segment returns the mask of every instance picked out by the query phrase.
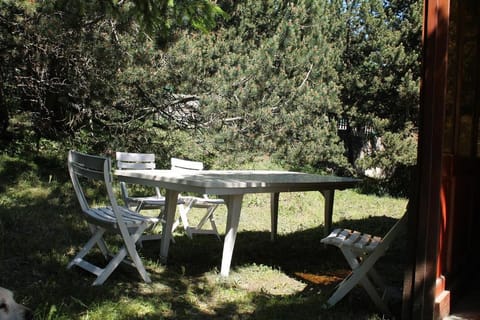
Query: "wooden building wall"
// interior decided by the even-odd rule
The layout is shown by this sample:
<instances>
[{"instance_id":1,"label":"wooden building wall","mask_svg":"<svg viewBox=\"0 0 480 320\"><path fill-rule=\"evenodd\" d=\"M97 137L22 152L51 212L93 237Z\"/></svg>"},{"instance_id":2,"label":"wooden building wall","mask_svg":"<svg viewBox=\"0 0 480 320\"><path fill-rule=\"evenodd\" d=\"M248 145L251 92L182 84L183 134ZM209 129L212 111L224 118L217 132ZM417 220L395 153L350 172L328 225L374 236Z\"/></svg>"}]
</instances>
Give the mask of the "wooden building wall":
<instances>
[{"instance_id":1,"label":"wooden building wall","mask_svg":"<svg viewBox=\"0 0 480 320\"><path fill-rule=\"evenodd\" d=\"M443 164L442 177L442 214L446 219L445 227L442 233L441 252L438 267L438 273L445 274L447 281L447 286L452 292L452 300L456 297L468 279L465 275L478 269L478 246L475 242L479 228L479 200L480 178L479 174L480 154L479 116L480 109L480 1L450 1L450 16L446 104L445 113L444 142L442 160Z\"/></svg>"},{"instance_id":2,"label":"wooden building wall","mask_svg":"<svg viewBox=\"0 0 480 320\"><path fill-rule=\"evenodd\" d=\"M478 275L480 250L478 243L480 228L480 37L480 0L424 0L424 26L418 162L418 172L414 195L410 200L408 245L410 262L405 274L402 319L440 319L449 313L450 304L461 298L466 289Z\"/></svg>"}]
</instances>

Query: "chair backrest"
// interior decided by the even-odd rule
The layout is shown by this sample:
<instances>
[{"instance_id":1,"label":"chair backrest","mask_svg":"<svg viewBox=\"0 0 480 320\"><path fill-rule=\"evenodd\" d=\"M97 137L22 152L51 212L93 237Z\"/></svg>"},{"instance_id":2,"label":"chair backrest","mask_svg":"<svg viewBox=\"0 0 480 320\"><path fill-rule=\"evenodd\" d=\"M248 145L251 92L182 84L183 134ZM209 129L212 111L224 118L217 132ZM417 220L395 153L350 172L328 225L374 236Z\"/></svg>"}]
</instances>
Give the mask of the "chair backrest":
<instances>
[{"instance_id":1,"label":"chair backrest","mask_svg":"<svg viewBox=\"0 0 480 320\"><path fill-rule=\"evenodd\" d=\"M202 170L203 170L204 167L203 162L187 160L176 158L171 158L171 170L181 171Z\"/></svg>"},{"instance_id":2,"label":"chair backrest","mask_svg":"<svg viewBox=\"0 0 480 320\"><path fill-rule=\"evenodd\" d=\"M68 169L75 192L83 212L87 212L90 208L89 200L88 202L83 186L82 179L83 178L94 181L99 181L103 183L107 193L111 206L116 208L117 204L112 185L111 160L107 157L97 156L81 153L74 151L70 151L68 155Z\"/></svg>"},{"instance_id":3,"label":"chair backrest","mask_svg":"<svg viewBox=\"0 0 480 320\"><path fill-rule=\"evenodd\" d=\"M138 153L120 152L116 152L116 167L121 170L123 169L140 170L154 170L156 167L155 158L155 154L151 153ZM128 199L128 191L127 186L125 182L121 182L120 185L122 196L124 199ZM161 193L159 189L155 187L155 190L157 197L161 197Z\"/></svg>"},{"instance_id":4,"label":"chair backrest","mask_svg":"<svg viewBox=\"0 0 480 320\"><path fill-rule=\"evenodd\" d=\"M118 169L123 169L146 170L152 170L156 168L155 161L155 154L151 153L136 153L120 152L116 152L116 165Z\"/></svg>"},{"instance_id":5,"label":"chair backrest","mask_svg":"<svg viewBox=\"0 0 480 320\"><path fill-rule=\"evenodd\" d=\"M406 212L394 225L386 234L382 239L382 243L386 249L384 250L386 251L393 241L407 228L408 212Z\"/></svg>"},{"instance_id":6,"label":"chair backrest","mask_svg":"<svg viewBox=\"0 0 480 320\"><path fill-rule=\"evenodd\" d=\"M176 158L171 158L171 170L176 171L183 172L194 171L198 171L203 170L204 167L203 162L197 161L188 160ZM204 194L203 193L203 198L208 199L208 195Z\"/></svg>"}]
</instances>

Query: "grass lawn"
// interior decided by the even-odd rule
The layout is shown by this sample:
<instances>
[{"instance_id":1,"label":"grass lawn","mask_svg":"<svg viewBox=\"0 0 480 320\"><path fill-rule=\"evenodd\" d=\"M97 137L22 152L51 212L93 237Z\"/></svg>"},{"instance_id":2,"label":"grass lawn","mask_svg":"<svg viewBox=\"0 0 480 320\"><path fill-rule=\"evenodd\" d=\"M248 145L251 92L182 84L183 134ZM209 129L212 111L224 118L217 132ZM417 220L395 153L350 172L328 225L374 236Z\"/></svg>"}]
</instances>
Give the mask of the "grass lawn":
<instances>
[{"instance_id":1,"label":"grass lawn","mask_svg":"<svg viewBox=\"0 0 480 320\"><path fill-rule=\"evenodd\" d=\"M223 245L214 235L196 235L192 241L180 230L175 233L175 243L171 245L168 266L161 265L158 260L159 242L146 242L140 252L154 283L143 284L135 270L127 266L120 266L102 287L92 287L93 276L77 268L67 270L66 265L78 249L88 238L86 226L81 216L71 185L68 180L64 160L42 160L42 165L0 155L0 285L15 292L17 299L35 310L36 319L382 319L361 287L356 288L333 308L326 310L321 307L338 282L347 274L349 269L338 248L321 246L320 240L323 236L323 198L319 192L285 193L280 196L279 236L276 242L270 242L269 194L245 195L230 276L226 278L218 276ZM405 210L406 200L359 194L354 190L336 191L333 220L335 226L348 227L383 236ZM399 241L378 264L378 270L387 277L388 282L399 288L403 280L404 242ZM225 231L225 207L216 212L216 221L220 231ZM103 259L97 251L91 258L101 264Z\"/></svg>"}]
</instances>

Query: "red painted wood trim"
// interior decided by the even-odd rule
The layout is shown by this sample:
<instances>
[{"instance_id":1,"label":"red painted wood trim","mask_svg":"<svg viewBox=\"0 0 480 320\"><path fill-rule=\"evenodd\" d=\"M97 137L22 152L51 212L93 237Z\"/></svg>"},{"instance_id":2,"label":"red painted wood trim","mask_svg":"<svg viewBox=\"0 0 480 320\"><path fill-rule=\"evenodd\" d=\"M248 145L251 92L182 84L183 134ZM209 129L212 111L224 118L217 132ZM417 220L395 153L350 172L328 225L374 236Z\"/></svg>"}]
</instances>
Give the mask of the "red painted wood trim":
<instances>
[{"instance_id":1,"label":"red painted wood trim","mask_svg":"<svg viewBox=\"0 0 480 320\"><path fill-rule=\"evenodd\" d=\"M408 237L411 263L405 275L404 288L404 300L402 314L402 319L433 319L435 310L435 288L437 276L437 259L441 218L440 194L442 165L441 166L447 71L449 7L449 0L424 0L424 7L423 52L419 131L418 168L417 183L411 200L411 206L409 216L409 233Z\"/></svg>"}]
</instances>

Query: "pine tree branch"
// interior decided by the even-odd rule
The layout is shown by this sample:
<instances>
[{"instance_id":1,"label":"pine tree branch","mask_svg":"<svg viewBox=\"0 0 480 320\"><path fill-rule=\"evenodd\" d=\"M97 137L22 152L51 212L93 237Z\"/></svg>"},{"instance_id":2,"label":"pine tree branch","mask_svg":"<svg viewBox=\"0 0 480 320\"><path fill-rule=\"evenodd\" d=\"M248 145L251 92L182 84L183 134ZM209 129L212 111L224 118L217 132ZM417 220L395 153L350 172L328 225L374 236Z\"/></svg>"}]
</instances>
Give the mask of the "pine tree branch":
<instances>
[{"instance_id":1,"label":"pine tree branch","mask_svg":"<svg viewBox=\"0 0 480 320\"><path fill-rule=\"evenodd\" d=\"M311 64L309 70L306 75L301 84L299 87L300 88L305 84L310 75L313 68L313 64Z\"/></svg>"}]
</instances>

